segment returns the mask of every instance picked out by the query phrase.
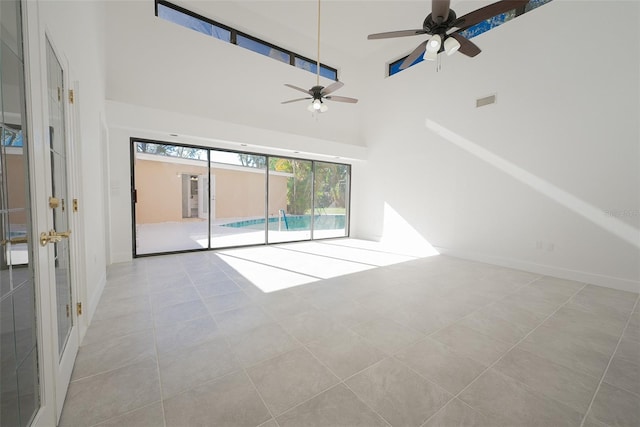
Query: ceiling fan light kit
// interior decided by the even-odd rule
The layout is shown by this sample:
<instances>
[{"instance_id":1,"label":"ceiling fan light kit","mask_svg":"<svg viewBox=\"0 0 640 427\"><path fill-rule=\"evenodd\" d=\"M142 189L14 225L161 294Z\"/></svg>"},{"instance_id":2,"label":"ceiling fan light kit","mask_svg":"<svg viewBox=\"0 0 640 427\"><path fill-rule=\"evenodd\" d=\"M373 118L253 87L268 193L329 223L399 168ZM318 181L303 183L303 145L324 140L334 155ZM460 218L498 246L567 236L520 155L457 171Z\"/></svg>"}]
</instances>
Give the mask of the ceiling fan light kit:
<instances>
[{"instance_id":1,"label":"ceiling fan light kit","mask_svg":"<svg viewBox=\"0 0 640 427\"><path fill-rule=\"evenodd\" d=\"M317 64L316 85L308 90L289 84L284 85L288 87L306 93L308 97L294 99L281 102L284 104L306 100L313 101L307 106L307 110L313 113L324 113L329 109L324 100L328 100L347 103L357 103L358 99L340 96L329 96L334 92L342 87L345 84L338 80L326 87L320 85L320 13L321 9L320 4L320 0L318 0L317 39Z\"/></svg>"},{"instance_id":2,"label":"ceiling fan light kit","mask_svg":"<svg viewBox=\"0 0 640 427\"><path fill-rule=\"evenodd\" d=\"M455 12L450 9L450 0L432 0L432 12L424 20L422 29L405 30L371 34L367 38L371 40L421 35L430 35L431 38L417 46L406 58L400 66L401 71L408 68L422 55L425 60L437 60L439 53L444 52L449 56L458 51L466 56L474 57L481 52L480 48L461 34L469 28L477 24L514 9L523 8L530 0L501 0L466 14L458 18Z\"/></svg>"},{"instance_id":3,"label":"ceiling fan light kit","mask_svg":"<svg viewBox=\"0 0 640 427\"><path fill-rule=\"evenodd\" d=\"M454 38L450 37L445 40L444 45L444 49L447 55L450 56L457 51L458 51L461 46L459 42Z\"/></svg>"}]
</instances>

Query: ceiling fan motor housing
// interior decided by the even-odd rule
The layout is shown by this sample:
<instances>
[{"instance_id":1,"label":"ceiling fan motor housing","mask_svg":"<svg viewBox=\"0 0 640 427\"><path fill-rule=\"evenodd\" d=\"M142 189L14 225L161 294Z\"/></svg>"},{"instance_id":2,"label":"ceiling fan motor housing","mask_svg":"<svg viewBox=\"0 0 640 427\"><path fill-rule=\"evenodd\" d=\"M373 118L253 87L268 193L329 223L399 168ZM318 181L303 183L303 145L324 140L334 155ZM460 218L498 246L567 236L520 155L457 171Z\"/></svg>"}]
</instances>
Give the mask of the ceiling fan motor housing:
<instances>
[{"instance_id":1,"label":"ceiling fan motor housing","mask_svg":"<svg viewBox=\"0 0 640 427\"><path fill-rule=\"evenodd\" d=\"M444 37L446 35L446 31L452 27L457 17L455 13L452 9L449 9L449 14L447 20L440 23L434 21L431 13L426 17L423 23L423 27L424 31L428 34L433 35L438 34Z\"/></svg>"},{"instance_id":2,"label":"ceiling fan motor housing","mask_svg":"<svg viewBox=\"0 0 640 427\"><path fill-rule=\"evenodd\" d=\"M322 100L322 96L321 91L325 88L322 86L316 85L318 86L313 86L310 90L311 93L313 97L313 99L317 99Z\"/></svg>"}]
</instances>

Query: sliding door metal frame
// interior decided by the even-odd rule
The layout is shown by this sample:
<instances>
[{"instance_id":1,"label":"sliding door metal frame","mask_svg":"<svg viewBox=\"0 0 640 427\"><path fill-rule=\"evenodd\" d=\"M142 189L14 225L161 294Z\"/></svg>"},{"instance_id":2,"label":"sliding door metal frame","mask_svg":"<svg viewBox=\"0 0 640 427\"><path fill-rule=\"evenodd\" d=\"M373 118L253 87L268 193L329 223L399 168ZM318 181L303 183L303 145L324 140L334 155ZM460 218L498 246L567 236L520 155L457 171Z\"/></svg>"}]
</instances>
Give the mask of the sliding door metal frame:
<instances>
[{"instance_id":1,"label":"sliding door metal frame","mask_svg":"<svg viewBox=\"0 0 640 427\"><path fill-rule=\"evenodd\" d=\"M268 213L269 205L269 187L270 171L269 166L271 158L280 158L292 160L298 160L311 162L311 192L310 239L294 240L287 242L277 242L273 243L289 243L318 240L342 239L350 237L351 177L352 168L350 164L335 162L307 159L282 155L269 155L261 153L203 146L142 138L130 137L130 155L131 189L130 193L132 226L132 253L134 258L162 255L196 252L254 246L269 245L269 217ZM135 161L137 152L136 143L149 143L161 145L168 145L203 150L207 151L208 189L208 247L206 248L138 254L136 244L137 231L136 226L136 214L137 192L135 185ZM265 220L264 237L264 242L246 245L228 246L221 248L212 248L211 229L212 224L211 211L212 206L211 199L212 182L211 163L211 151L215 151L264 157L266 161L265 168L265 201L264 216ZM346 166L348 170L345 188L346 195L345 214L345 236L315 239L314 235L315 225L315 208L316 202L315 189L316 163L334 164Z\"/></svg>"}]
</instances>

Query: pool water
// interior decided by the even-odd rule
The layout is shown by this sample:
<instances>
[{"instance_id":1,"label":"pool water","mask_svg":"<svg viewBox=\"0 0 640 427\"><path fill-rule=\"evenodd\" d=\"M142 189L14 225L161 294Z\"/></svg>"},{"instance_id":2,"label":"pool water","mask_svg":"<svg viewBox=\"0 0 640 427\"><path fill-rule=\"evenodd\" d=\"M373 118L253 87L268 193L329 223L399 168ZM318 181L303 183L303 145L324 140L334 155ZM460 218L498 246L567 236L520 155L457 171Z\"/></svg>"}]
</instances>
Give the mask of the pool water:
<instances>
[{"instance_id":1,"label":"pool water","mask_svg":"<svg viewBox=\"0 0 640 427\"><path fill-rule=\"evenodd\" d=\"M324 230L341 229L345 228L345 220L346 216L343 214L336 214L334 215L315 215L314 220L314 229L319 230ZM310 230L311 226L311 215L286 215L286 225L284 219L281 220L280 229L282 231ZM249 229L264 230L265 218L246 220L223 224L225 227ZM268 230L279 230L279 217L269 217Z\"/></svg>"}]
</instances>

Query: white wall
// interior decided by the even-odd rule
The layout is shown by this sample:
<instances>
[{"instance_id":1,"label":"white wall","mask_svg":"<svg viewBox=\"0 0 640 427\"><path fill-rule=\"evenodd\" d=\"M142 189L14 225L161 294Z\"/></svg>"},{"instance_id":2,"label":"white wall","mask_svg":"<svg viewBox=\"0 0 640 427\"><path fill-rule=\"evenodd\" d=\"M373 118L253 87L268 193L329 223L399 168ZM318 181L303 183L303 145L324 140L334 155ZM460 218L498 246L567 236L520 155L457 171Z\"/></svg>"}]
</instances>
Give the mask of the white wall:
<instances>
[{"instance_id":1,"label":"white wall","mask_svg":"<svg viewBox=\"0 0 640 427\"><path fill-rule=\"evenodd\" d=\"M362 68L366 81L379 89L374 101L366 97L363 109L365 138L368 149L368 161L354 167L354 235L377 239L390 237L383 227L385 203L407 221L423 237L445 253L628 290L640 290L640 220L639 45L639 2L617 1L580 2L557 0L472 40L484 50L473 60L460 55L442 58L442 71L436 72L434 64L425 62L390 78L381 78L379 70L382 58L374 58ZM616 35L593 31L592 23L605 21L615 16L615 26L623 31ZM498 104L476 109L474 99L497 92ZM431 120L446 138L426 127L426 121ZM627 216L608 216L609 211L626 211ZM409 40L407 51L421 40Z\"/></svg>"},{"instance_id":2,"label":"white wall","mask_svg":"<svg viewBox=\"0 0 640 427\"><path fill-rule=\"evenodd\" d=\"M99 171L103 169L100 143L104 111L105 90L104 3L96 1L83 2L73 1L39 1L40 21L57 52L69 67L69 77L73 82L77 82L76 103L78 110L78 140L76 144L79 148L80 178L79 214L84 220L84 229L75 231L84 241L84 259L87 277L81 277L78 281L81 287L86 286L86 292L81 290L86 309L85 322L92 314L105 282L106 273L104 224L106 219L102 196L103 178Z\"/></svg>"}]
</instances>

